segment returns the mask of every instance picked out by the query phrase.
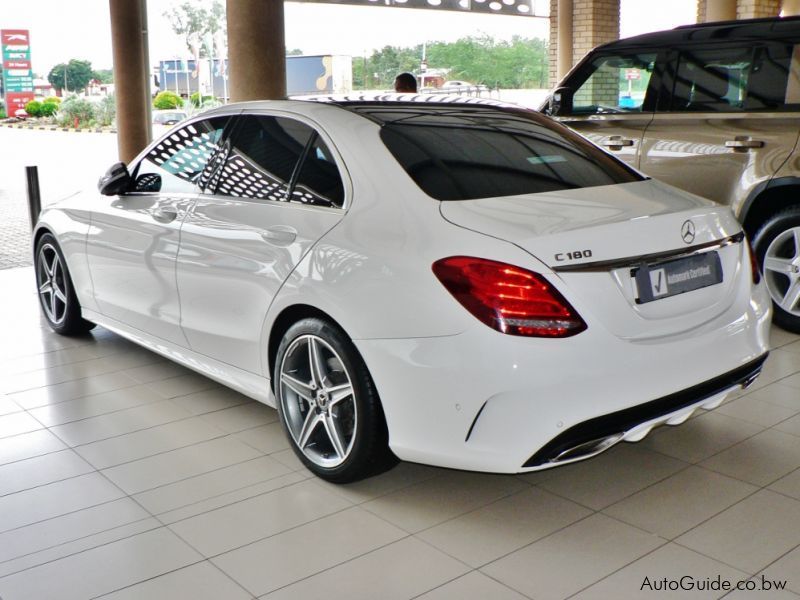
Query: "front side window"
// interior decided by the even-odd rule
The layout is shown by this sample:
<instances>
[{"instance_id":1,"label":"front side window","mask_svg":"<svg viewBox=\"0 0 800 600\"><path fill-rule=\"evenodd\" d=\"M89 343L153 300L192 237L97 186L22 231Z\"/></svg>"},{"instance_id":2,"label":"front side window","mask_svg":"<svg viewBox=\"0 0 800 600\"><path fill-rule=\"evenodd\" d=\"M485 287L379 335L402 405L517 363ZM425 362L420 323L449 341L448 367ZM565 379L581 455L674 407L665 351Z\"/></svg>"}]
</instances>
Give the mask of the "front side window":
<instances>
[{"instance_id":1,"label":"front side window","mask_svg":"<svg viewBox=\"0 0 800 600\"><path fill-rule=\"evenodd\" d=\"M244 115L233 134L231 148L217 185L217 194L247 198L281 201L287 201L289 197L289 187L296 167L304 151L314 132L312 128L296 120L270 116Z\"/></svg>"},{"instance_id":2,"label":"front side window","mask_svg":"<svg viewBox=\"0 0 800 600\"><path fill-rule=\"evenodd\" d=\"M405 170L425 193L438 200L460 200L528 194L640 181L641 176L566 128L521 114L496 111L462 111L459 115L455 110L437 119L422 112L419 117L409 116L384 125L380 133L383 142Z\"/></svg>"},{"instance_id":3,"label":"front side window","mask_svg":"<svg viewBox=\"0 0 800 600\"><path fill-rule=\"evenodd\" d=\"M656 53L640 53L627 55L603 56L592 61L588 78L573 91L573 115L631 112L642 112L646 94L654 68L656 57Z\"/></svg>"},{"instance_id":4,"label":"front side window","mask_svg":"<svg viewBox=\"0 0 800 600\"><path fill-rule=\"evenodd\" d=\"M175 131L163 139L151 149L134 170L134 192L185 193L196 193L207 189L215 163L212 159L218 153L224 129L228 121L228 117L215 117L190 124Z\"/></svg>"}]
</instances>

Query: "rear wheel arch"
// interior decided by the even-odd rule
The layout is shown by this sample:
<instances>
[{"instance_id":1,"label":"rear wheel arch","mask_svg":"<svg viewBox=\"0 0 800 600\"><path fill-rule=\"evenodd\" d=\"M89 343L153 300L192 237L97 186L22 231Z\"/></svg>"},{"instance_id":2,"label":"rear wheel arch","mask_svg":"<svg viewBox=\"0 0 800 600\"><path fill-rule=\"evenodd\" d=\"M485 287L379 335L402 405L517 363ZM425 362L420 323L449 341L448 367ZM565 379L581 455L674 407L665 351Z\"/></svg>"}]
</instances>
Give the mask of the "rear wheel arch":
<instances>
[{"instance_id":1,"label":"rear wheel arch","mask_svg":"<svg viewBox=\"0 0 800 600\"><path fill-rule=\"evenodd\" d=\"M331 316L327 313L313 306L305 304L296 304L287 307L282 310L276 318L271 326L267 345L268 359L268 372L270 375L274 372L275 364L278 348L284 336L291 326L301 320L308 318L318 318L328 322L346 334L345 329ZM271 381L271 385L274 392L274 382Z\"/></svg>"},{"instance_id":2,"label":"rear wheel arch","mask_svg":"<svg viewBox=\"0 0 800 600\"><path fill-rule=\"evenodd\" d=\"M800 177L781 177L760 184L753 189L744 204L739 218L746 233L751 240L765 222L777 213L793 207L800 207Z\"/></svg>"}]
</instances>

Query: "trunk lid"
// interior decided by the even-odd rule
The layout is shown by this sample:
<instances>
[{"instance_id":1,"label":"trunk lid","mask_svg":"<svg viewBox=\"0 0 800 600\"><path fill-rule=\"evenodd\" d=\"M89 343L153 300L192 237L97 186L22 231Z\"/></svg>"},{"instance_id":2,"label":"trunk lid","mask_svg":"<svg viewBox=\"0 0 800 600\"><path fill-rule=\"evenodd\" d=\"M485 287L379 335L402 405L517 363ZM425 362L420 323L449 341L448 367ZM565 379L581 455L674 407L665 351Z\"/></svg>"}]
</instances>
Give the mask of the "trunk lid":
<instances>
[{"instance_id":1,"label":"trunk lid","mask_svg":"<svg viewBox=\"0 0 800 600\"><path fill-rule=\"evenodd\" d=\"M733 288L744 263L743 244L730 243L718 248L713 243L737 236L742 229L729 209L654 180L633 183L502 198L441 202L441 214L452 224L513 243L531 254L554 271L549 275L563 290L567 298L591 327L590 320L601 324L616 335L624 338L643 339L679 334L709 322L729 308L736 297ZM646 264L656 271L665 261L708 252L718 253L723 282L643 303L642 298L653 293L639 290L645 280L636 281L635 272Z\"/></svg>"}]
</instances>

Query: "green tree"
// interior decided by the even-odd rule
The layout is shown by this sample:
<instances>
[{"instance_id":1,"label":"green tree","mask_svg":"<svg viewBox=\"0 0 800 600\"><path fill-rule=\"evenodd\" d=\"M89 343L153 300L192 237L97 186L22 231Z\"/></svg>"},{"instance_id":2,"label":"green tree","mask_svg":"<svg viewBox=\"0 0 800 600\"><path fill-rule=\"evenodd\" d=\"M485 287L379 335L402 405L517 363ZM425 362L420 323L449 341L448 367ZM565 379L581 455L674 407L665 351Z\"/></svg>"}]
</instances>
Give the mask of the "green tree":
<instances>
[{"instance_id":1,"label":"green tree","mask_svg":"<svg viewBox=\"0 0 800 600\"><path fill-rule=\"evenodd\" d=\"M174 5L162 14L169 20L174 32L178 35L183 37L188 50L193 53L195 45L199 46L199 54L202 59L213 55L212 40L217 33L226 29L226 23L225 8L219 0L185 1Z\"/></svg>"},{"instance_id":2,"label":"green tree","mask_svg":"<svg viewBox=\"0 0 800 600\"><path fill-rule=\"evenodd\" d=\"M101 69L93 72L93 79L97 79L99 81L103 84L109 84L114 82L113 70L109 69Z\"/></svg>"},{"instance_id":3,"label":"green tree","mask_svg":"<svg viewBox=\"0 0 800 600\"><path fill-rule=\"evenodd\" d=\"M93 77L94 73L90 61L86 60L72 59L67 63L59 64L53 67L48 75L48 80L52 86L59 90L80 91L86 87ZM66 75L66 84L65 81L65 73Z\"/></svg>"}]
</instances>

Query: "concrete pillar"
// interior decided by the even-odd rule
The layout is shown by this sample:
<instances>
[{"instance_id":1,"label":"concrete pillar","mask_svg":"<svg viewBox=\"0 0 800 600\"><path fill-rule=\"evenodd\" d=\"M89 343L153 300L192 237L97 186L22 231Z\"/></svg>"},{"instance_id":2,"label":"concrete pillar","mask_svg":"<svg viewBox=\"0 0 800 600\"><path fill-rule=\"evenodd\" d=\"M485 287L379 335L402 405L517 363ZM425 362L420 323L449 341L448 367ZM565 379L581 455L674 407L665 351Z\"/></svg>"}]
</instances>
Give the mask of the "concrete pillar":
<instances>
[{"instance_id":1,"label":"concrete pillar","mask_svg":"<svg viewBox=\"0 0 800 600\"><path fill-rule=\"evenodd\" d=\"M558 0L557 19L557 79L559 80L564 77L573 65L573 0Z\"/></svg>"},{"instance_id":2,"label":"concrete pillar","mask_svg":"<svg viewBox=\"0 0 800 600\"><path fill-rule=\"evenodd\" d=\"M736 19L745 19L769 17L774 17L779 15L781 2L780 0L738 0Z\"/></svg>"},{"instance_id":3,"label":"concrete pillar","mask_svg":"<svg viewBox=\"0 0 800 600\"><path fill-rule=\"evenodd\" d=\"M783 0L782 5L782 9L781 16L796 16L800 15L800 0Z\"/></svg>"},{"instance_id":4,"label":"concrete pillar","mask_svg":"<svg viewBox=\"0 0 800 600\"><path fill-rule=\"evenodd\" d=\"M117 118L119 159L129 163L150 141L150 112L149 69L146 62L145 40L146 30L144 6L145 0L109 0Z\"/></svg>"},{"instance_id":5,"label":"concrete pillar","mask_svg":"<svg viewBox=\"0 0 800 600\"><path fill-rule=\"evenodd\" d=\"M620 0L551 0L550 25L550 86L554 85L563 69L563 75L588 52L596 46L619 38L620 10ZM567 60L567 51L562 55L559 46L563 39L565 44L571 43L571 57ZM562 9L572 14L561 14Z\"/></svg>"},{"instance_id":6,"label":"concrete pillar","mask_svg":"<svg viewBox=\"0 0 800 600\"><path fill-rule=\"evenodd\" d=\"M232 101L242 101L264 99L278 99L286 97L285 45L283 0L227 0L227 21L230 95Z\"/></svg>"},{"instance_id":7,"label":"concrete pillar","mask_svg":"<svg viewBox=\"0 0 800 600\"><path fill-rule=\"evenodd\" d=\"M734 20L737 18L737 0L698 0L698 22L710 22Z\"/></svg>"}]
</instances>

